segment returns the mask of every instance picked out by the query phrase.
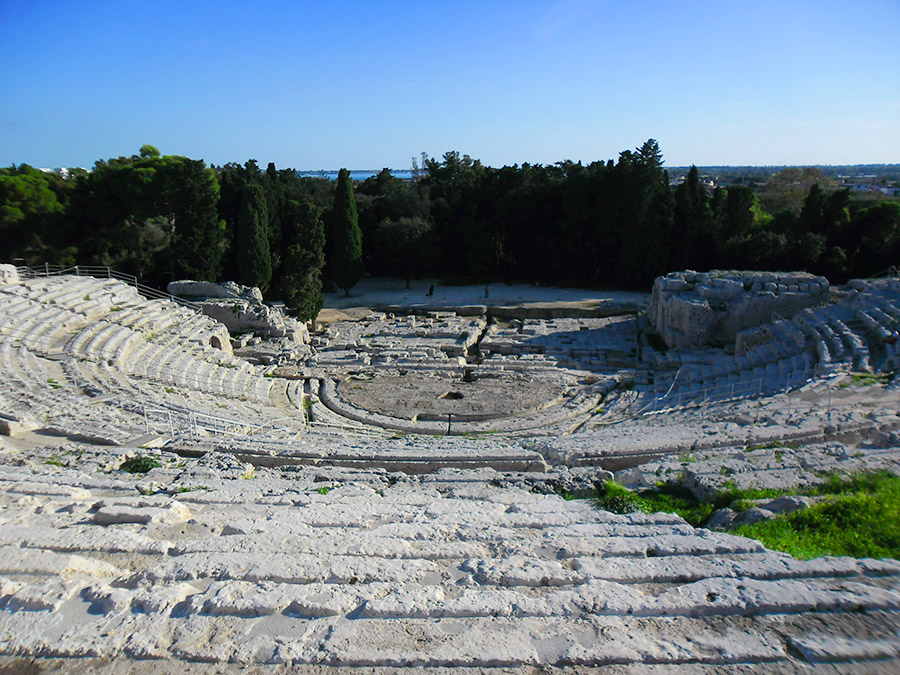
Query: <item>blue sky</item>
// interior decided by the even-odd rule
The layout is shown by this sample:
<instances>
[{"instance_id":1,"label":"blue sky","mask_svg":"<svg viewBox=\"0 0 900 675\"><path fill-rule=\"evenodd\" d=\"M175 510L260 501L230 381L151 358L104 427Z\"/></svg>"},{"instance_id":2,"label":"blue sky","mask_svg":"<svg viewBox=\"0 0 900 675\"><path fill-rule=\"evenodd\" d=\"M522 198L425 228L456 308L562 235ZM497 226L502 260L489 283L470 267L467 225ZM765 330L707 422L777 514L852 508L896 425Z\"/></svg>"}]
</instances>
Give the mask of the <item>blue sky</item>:
<instances>
[{"instance_id":1,"label":"blue sky","mask_svg":"<svg viewBox=\"0 0 900 675\"><path fill-rule=\"evenodd\" d=\"M409 167L412 155L459 150L492 165L605 160L656 137L668 165L900 163L900 2L896 0L747 0L740 2L677 0L454 0L306 2L270 1L217 2L0 0L0 165L25 162L37 166L91 166L97 158L134 154L144 143L216 164L251 159L299 169Z\"/></svg>"}]
</instances>

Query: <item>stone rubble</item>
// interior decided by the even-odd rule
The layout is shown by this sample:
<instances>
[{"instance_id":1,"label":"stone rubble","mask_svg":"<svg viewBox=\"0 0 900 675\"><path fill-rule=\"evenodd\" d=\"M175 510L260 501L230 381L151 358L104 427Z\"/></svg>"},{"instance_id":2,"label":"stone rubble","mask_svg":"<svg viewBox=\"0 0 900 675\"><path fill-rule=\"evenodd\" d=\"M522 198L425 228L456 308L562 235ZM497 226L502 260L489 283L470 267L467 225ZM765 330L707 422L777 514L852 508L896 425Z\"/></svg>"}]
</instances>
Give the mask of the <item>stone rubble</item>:
<instances>
[{"instance_id":1,"label":"stone rubble","mask_svg":"<svg viewBox=\"0 0 900 675\"><path fill-rule=\"evenodd\" d=\"M289 316L281 308L264 304L259 288L243 286L230 281L219 284L208 282L184 280L170 282L166 289L172 295L189 299L198 305L203 314L221 323L233 334L249 333L270 338L285 338L285 344L295 357L301 353L298 348L309 343L309 332L304 324Z\"/></svg>"}]
</instances>

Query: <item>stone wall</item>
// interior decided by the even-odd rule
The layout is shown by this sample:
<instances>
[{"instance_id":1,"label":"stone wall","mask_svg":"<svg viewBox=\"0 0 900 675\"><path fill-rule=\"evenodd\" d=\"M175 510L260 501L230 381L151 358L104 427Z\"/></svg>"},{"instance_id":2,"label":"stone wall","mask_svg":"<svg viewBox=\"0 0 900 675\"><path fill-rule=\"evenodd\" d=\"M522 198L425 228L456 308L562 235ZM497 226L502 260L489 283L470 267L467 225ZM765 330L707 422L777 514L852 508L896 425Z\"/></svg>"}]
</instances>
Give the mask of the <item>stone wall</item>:
<instances>
[{"instance_id":1,"label":"stone wall","mask_svg":"<svg viewBox=\"0 0 900 675\"><path fill-rule=\"evenodd\" d=\"M740 331L771 321L774 313L786 318L803 309L828 300L829 286L827 279L802 272L713 271L706 273L684 271L671 273L655 280L647 315L652 325L661 335L670 348L687 348L705 345L718 346L733 344Z\"/></svg>"}]
</instances>

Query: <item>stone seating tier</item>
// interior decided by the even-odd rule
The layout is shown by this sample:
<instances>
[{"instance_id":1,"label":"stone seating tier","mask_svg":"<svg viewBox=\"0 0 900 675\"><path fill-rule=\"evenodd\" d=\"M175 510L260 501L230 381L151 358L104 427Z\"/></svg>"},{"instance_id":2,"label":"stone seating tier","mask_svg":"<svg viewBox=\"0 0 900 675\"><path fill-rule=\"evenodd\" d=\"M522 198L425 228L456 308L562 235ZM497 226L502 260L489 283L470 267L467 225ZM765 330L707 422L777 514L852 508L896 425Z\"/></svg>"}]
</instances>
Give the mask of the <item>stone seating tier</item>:
<instances>
[{"instance_id":1,"label":"stone seating tier","mask_svg":"<svg viewBox=\"0 0 900 675\"><path fill-rule=\"evenodd\" d=\"M193 669L196 663L245 667L266 664L325 670L332 667L550 668L580 669L608 665L695 670L699 667L796 671L813 669L818 661L856 662L862 668L895 664L899 570L897 562L835 558L798 561L744 538L692 528L675 516L635 514L621 516L598 511L586 503L514 489L497 489L482 481L456 482L368 486L351 482L320 495L315 470L285 480L204 478L213 488L176 495L137 496L127 478L0 468L0 498L12 522L0 531L0 566L5 604L0 616L3 654L67 658L88 654L122 665L150 658L166 670ZM35 513L34 502L55 505Z\"/></svg>"}]
</instances>

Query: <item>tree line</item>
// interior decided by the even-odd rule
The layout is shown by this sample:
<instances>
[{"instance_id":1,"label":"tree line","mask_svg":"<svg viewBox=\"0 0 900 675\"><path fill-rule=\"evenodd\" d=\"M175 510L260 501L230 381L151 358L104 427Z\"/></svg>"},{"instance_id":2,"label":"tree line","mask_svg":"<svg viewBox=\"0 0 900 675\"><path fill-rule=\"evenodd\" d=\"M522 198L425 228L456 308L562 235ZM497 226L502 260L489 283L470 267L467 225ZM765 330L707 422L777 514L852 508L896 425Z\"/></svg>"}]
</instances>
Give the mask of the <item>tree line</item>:
<instances>
[{"instance_id":1,"label":"tree line","mask_svg":"<svg viewBox=\"0 0 900 675\"><path fill-rule=\"evenodd\" d=\"M621 152L615 161L491 167L452 150L439 159L423 156L412 181L399 180L387 169L354 185L344 170L336 181L299 176L293 169L262 168L253 160L216 167L187 157L163 155L147 144L136 155L98 161L91 171L72 170L66 178L22 165L0 170L0 234L6 257L30 264L102 264L136 275L146 283L161 286L173 279L235 280L260 287L269 299L282 299L300 318L313 318L322 306L322 289L334 284L348 292L363 274L415 277L436 276L448 281L508 281L647 289L655 276L674 270L728 268L811 271L836 282L878 274L900 259L900 201L860 201L817 169L783 169L758 190L741 184L709 190L695 168L673 189L657 142L651 139L638 148Z\"/></svg>"}]
</instances>

